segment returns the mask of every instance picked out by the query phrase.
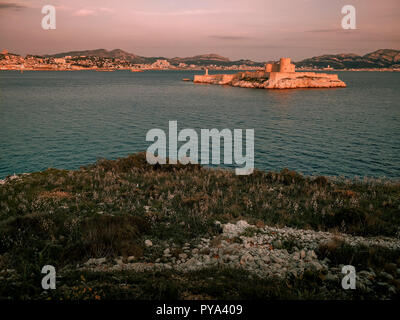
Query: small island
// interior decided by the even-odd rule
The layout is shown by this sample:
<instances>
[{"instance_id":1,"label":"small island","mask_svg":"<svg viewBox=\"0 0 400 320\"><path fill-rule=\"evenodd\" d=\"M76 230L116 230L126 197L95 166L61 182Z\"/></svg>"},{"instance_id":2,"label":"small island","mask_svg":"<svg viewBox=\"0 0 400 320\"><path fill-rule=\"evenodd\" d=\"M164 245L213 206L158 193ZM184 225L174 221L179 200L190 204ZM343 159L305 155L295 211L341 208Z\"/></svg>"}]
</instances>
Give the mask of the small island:
<instances>
[{"instance_id":1,"label":"small island","mask_svg":"<svg viewBox=\"0 0 400 320\"><path fill-rule=\"evenodd\" d=\"M333 74L310 72L295 72L295 65L291 63L290 58L281 58L279 63L269 63L265 65L265 69L261 71L247 71L234 74L221 74L209 75L207 69L205 75L195 75L193 81L195 83L203 83L225 85L229 85L237 87L275 89L302 88L323 88L346 87L345 83L339 79L337 74Z\"/></svg>"}]
</instances>

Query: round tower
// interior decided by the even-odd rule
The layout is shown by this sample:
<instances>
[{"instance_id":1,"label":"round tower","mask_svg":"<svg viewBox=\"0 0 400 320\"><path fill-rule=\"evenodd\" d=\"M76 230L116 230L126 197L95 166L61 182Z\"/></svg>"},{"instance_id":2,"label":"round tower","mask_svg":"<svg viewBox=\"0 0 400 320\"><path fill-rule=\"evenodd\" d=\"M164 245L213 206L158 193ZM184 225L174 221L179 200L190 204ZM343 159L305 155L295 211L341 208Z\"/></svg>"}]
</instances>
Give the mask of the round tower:
<instances>
[{"instance_id":1,"label":"round tower","mask_svg":"<svg viewBox=\"0 0 400 320\"><path fill-rule=\"evenodd\" d=\"M280 72L288 72L287 70L290 65L290 63L291 59L289 58L280 58Z\"/></svg>"},{"instance_id":2,"label":"round tower","mask_svg":"<svg viewBox=\"0 0 400 320\"><path fill-rule=\"evenodd\" d=\"M295 67L292 63L291 65L291 59L289 58L280 58L280 72L295 72Z\"/></svg>"}]
</instances>

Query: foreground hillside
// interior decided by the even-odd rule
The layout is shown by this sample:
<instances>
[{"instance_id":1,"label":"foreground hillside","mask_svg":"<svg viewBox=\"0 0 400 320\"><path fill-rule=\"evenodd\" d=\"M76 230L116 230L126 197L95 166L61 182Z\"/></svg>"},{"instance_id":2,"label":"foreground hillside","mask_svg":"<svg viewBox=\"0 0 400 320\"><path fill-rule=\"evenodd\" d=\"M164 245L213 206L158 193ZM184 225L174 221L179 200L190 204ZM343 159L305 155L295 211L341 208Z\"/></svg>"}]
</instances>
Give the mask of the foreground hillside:
<instances>
[{"instance_id":1,"label":"foreground hillside","mask_svg":"<svg viewBox=\"0 0 400 320\"><path fill-rule=\"evenodd\" d=\"M74 171L51 169L42 172L8 178L0 184L0 298L43 299L102 299L113 298L154 299L166 298L183 299L279 298L304 299L391 299L400 296L400 183L386 181L331 179L323 177L304 177L287 169L279 173L256 171L250 176L236 176L232 171L207 169L200 166L149 166L143 153L128 157L113 161L103 160L93 165ZM41 268L49 263L57 269L57 289L46 293L41 288ZM343 290L341 286L341 266L350 264L357 268L357 290Z\"/></svg>"}]
</instances>

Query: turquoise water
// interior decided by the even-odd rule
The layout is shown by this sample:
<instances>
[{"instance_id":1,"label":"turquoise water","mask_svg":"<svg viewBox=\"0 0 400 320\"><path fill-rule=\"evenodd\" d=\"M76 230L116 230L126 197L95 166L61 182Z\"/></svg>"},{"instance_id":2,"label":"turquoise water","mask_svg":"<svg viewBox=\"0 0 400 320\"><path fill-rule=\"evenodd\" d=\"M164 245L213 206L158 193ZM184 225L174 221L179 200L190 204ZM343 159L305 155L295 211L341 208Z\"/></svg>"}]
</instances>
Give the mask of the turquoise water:
<instances>
[{"instance_id":1,"label":"turquoise water","mask_svg":"<svg viewBox=\"0 0 400 320\"><path fill-rule=\"evenodd\" d=\"M347 83L348 88L328 89L263 90L199 84L180 81L196 72L176 71L155 71L135 73L125 71L111 72L50 72L42 71L21 73L3 70L0 74L0 179L14 173L33 172L51 167L71 169L94 162L100 158L113 159L147 149L150 143L145 141L146 132L153 128L167 129L169 120L178 120L178 130L189 128L199 129L204 128L255 129L255 167L266 170L280 170L285 167L307 174L383 177L400 178L400 73L376 72L339 72L339 77Z\"/></svg>"}]
</instances>

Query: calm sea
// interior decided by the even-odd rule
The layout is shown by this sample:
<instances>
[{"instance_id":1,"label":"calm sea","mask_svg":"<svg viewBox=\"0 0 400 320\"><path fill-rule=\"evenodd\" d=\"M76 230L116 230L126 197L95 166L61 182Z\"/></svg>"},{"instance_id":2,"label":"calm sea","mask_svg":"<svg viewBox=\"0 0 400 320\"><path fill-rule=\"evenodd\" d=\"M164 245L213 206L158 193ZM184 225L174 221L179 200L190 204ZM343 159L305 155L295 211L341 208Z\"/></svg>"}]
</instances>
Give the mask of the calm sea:
<instances>
[{"instance_id":1,"label":"calm sea","mask_svg":"<svg viewBox=\"0 0 400 320\"><path fill-rule=\"evenodd\" d=\"M168 120L178 120L178 130L186 128L255 129L255 167L266 170L280 170L285 167L307 174L381 177L400 178L400 73L378 72L339 72L339 77L347 83L348 88L324 89L267 90L196 84L180 80L192 76L197 72L175 71L155 71L135 73L125 71L109 72L48 72L44 71L19 73L11 71L0 71L0 179L14 173L33 172L51 167L71 169L94 162L100 158L113 159L147 149L150 143L145 141L146 132L153 128L168 129Z\"/></svg>"}]
</instances>

